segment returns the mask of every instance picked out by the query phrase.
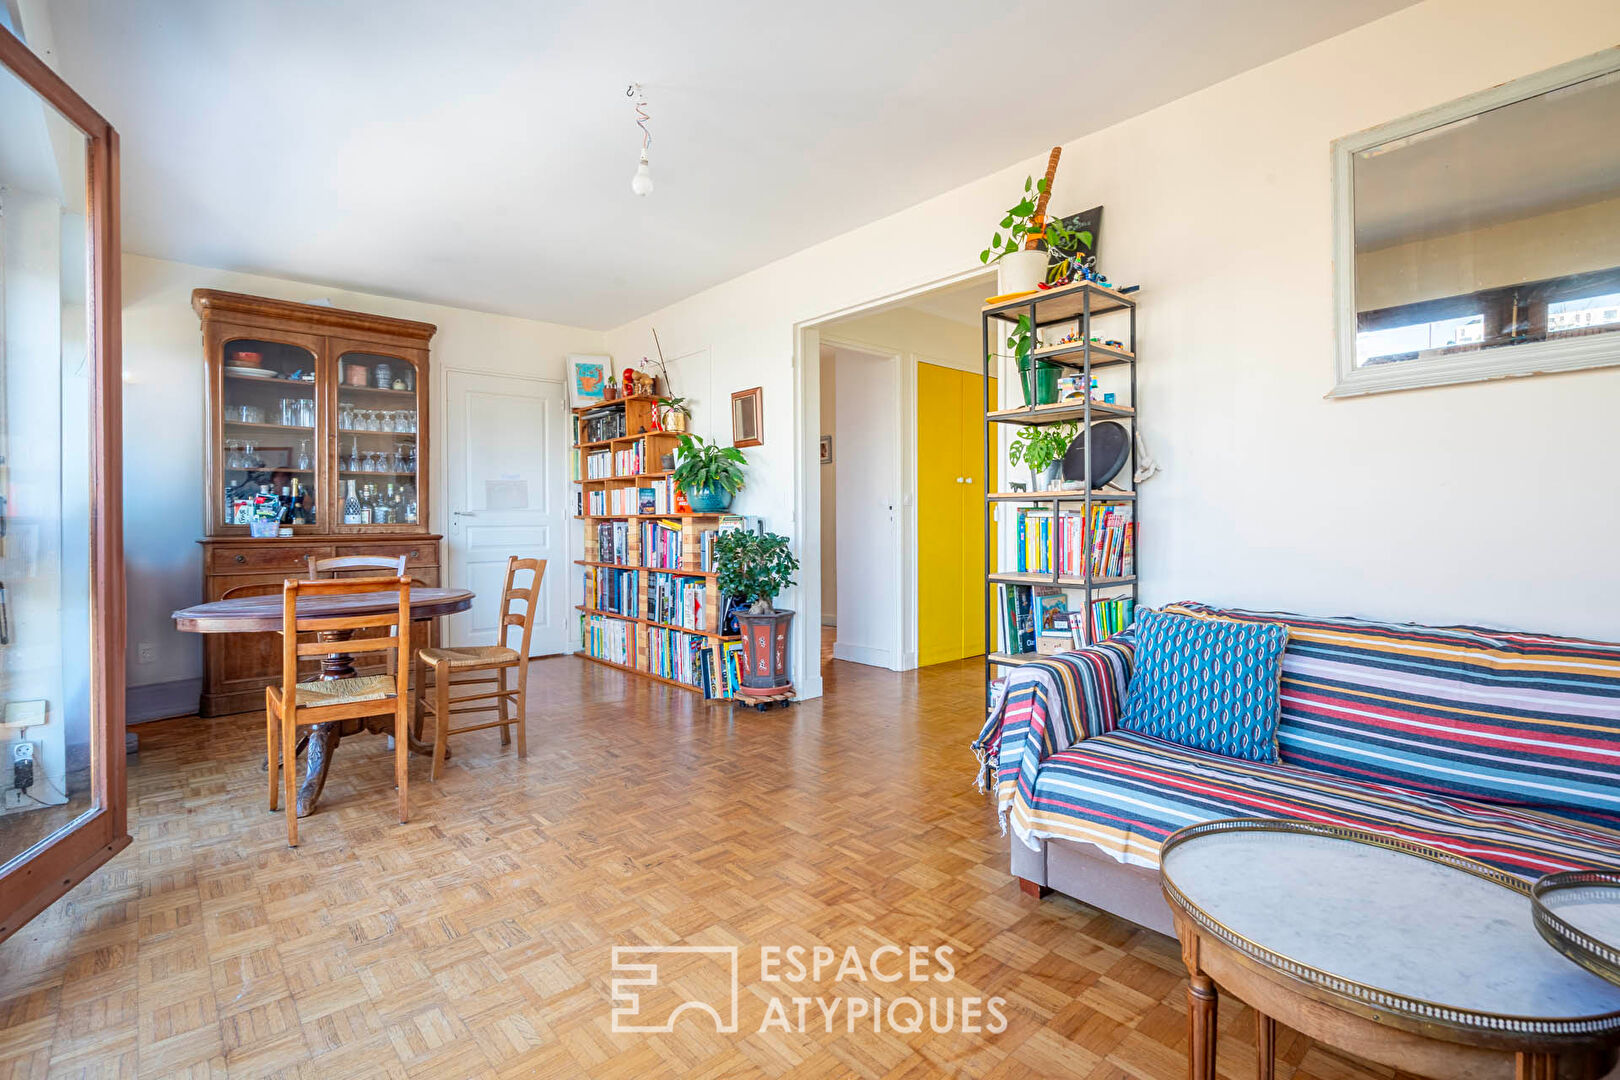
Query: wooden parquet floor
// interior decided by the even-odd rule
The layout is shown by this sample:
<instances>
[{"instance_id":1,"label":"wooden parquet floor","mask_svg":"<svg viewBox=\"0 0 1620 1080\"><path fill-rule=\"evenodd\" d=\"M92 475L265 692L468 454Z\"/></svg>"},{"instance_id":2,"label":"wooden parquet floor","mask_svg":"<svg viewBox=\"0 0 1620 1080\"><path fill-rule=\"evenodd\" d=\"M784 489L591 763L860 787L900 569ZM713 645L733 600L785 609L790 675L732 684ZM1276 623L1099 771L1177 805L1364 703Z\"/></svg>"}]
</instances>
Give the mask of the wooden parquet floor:
<instances>
[{"instance_id":1,"label":"wooden parquet floor","mask_svg":"<svg viewBox=\"0 0 1620 1080\"><path fill-rule=\"evenodd\" d=\"M53 1076L407 1078L934 1077L1180 1080L1185 1076L1184 977L1172 941L1059 897L1036 902L1019 894L990 805L972 789L969 743L980 722L980 666L972 662L901 674L831 663L826 699L764 714L705 706L683 693L568 657L538 662L530 680L530 758L524 763L490 731L462 738L439 785L428 784L426 760L412 758L410 824L394 822L390 758L381 737L359 736L341 746L319 813L303 821L300 849L287 849L282 819L264 808L261 718L181 719L140 726L141 749L130 770L133 846L0 948L0 1078ZM741 991L737 1033L717 1034L709 1017L685 1013L668 1034L617 1034L612 1027L613 946L670 945L737 946ZM761 979L762 948L795 944L867 955L884 944L952 949L954 980L917 986L833 978L791 985ZM853 1000L912 993L922 1000L1003 996L1004 1030L907 1033L844 1020ZM1349 1080L1388 1075L1284 1032L1279 1039L1279 1080ZM697 955L668 962L665 986L645 993L643 1014L727 989L722 972ZM1222 1076L1252 1076L1253 1022L1246 1010L1227 1000L1220 1013ZM774 998L815 996L804 1031L761 1027Z\"/></svg>"}]
</instances>

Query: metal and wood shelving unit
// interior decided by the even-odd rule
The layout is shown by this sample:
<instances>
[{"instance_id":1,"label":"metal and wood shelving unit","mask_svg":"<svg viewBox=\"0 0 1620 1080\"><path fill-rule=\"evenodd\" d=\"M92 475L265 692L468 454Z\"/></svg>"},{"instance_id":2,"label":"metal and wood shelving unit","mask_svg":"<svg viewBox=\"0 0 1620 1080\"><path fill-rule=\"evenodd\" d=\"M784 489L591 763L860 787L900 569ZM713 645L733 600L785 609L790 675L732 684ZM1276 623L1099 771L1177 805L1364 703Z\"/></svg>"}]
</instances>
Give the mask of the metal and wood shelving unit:
<instances>
[{"instance_id":1,"label":"metal and wood shelving unit","mask_svg":"<svg viewBox=\"0 0 1620 1080\"><path fill-rule=\"evenodd\" d=\"M1094 504L1123 503L1135 506L1137 497L1134 480L1137 412L1137 381L1136 296L1087 281L1072 285L1025 294L985 305L981 312L982 352L984 356L985 470L989 476L990 454L998 452L994 424L1036 426L1079 421L1086 438L1088 476L1094 422L1117 420L1129 426L1131 453L1121 473L1129 487L1032 492L1013 491L987 492L984 503L986 680L988 686L996 669L1017 666L1039 658L1039 654L993 651L999 584L1048 585L1084 591L1084 640L1092 640L1092 602L1099 592L1118 597L1124 589L1133 601L1137 598L1137 576L1100 577L1093 574L1087 550L1083 575L1061 575L1056 520L1066 505L1083 507L1083 521L1090 522ZM1051 404L997 409L990 399L990 377L1002 374L993 369L1001 337L997 329L1016 327L1020 316L1027 316L1037 335L1042 328L1077 322L1078 341L1034 348L1030 359L1058 365L1081 374L1084 398ZM1046 554L1051 573L1004 572L996 567L997 547L992 541L998 505L1051 505L1054 521ZM1093 372L1125 364L1129 372L1129 401L1112 404L1092 401L1089 389ZM1095 316L1122 312L1128 314L1129 328L1124 349L1091 342ZM1140 533L1135 536L1135 566L1140 566Z\"/></svg>"},{"instance_id":2,"label":"metal and wood shelving unit","mask_svg":"<svg viewBox=\"0 0 1620 1080\"><path fill-rule=\"evenodd\" d=\"M661 430L654 424L657 396L639 395L573 409L574 484L581 490L580 511L574 518L584 523L583 558L574 560L576 567L637 571L637 616L575 605L577 611L586 616L600 616L629 624L630 663L622 663L588 653L582 640L578 655L590 661L698 693L701 687L649 671L648 631L671 630L707 639L711 645L740 640L740 636L720 633L721 602L716 573L700 568L699 533L713 528L724 514L675 513L589 513L589 492L639 488L649 481L667 479L671 472L658 467L663 456L674 452L682 433ZM704 606L704 631L648 619L646 607L651 574L703 580L708 584ZM650 521L680 521L683 542L680 569L642 565L640 523ZM629 449L643 443L643 471L588 479L585 458L594 451ZM626 563L599 560L595 526L604 521L629 522ZM607 440L583 441L583 416L617 406L625 411L625 434ZM710 701L727 702L729 698L715 697Z\"/></svg>"}]
</instances>

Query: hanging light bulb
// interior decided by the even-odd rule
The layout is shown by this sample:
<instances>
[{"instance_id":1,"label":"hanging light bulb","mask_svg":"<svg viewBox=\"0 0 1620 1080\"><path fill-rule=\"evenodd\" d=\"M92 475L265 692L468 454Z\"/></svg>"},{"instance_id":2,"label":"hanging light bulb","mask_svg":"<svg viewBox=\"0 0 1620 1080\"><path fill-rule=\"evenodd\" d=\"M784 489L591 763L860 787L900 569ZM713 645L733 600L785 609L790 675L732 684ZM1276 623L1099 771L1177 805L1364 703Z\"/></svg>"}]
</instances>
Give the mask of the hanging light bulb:
<instances>
[{"instance_id":1,"label":"hanging light bulb","mask_svg":"<svg viewBox=\"0 0 1620 1080\"><path fill-rule=\"evenodd\" d=\"M654 187L649 168L648 149L651 140L647 125L649 116L646 110L646 101L640 84L634 83L627 88L627 96L635 99L635 107L637 115L636 125L641 128L643 138L638 166L631 183L631 191L638 196L645 196L651 192Z\"/></svg>"}]
</instances>

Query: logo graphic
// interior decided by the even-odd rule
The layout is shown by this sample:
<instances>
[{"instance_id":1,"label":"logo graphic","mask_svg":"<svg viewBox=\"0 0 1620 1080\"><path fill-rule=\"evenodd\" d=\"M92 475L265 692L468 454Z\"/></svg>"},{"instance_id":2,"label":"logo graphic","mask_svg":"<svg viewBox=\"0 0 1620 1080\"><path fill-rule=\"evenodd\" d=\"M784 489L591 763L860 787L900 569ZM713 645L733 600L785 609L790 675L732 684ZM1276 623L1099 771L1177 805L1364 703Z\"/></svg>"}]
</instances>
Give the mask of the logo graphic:
<instances>
[{"instance_id":1,"label":"logo graphic","mask_svg":"<svg viewBox=\"0 0 1620 1080\"><path fill-rule=\"evenodd\" d=\"M615 1033L670 1033L681 1014L689 1010L708 1014L713 1019L716 1033L735 1033L738 1029L738 948L734 946L614 946L612 952L612 971L628 976L611 979L610 992L614 1006L611 1013L611 1030ZM683 990L673 992L673 1007L657 1015L641 1013L641 993L633 988L642 987L650 989L670 985L661 981L666 969L674 969L672 977L685 974L689 965L678 961L695 955L695 959L707 956L724 961L725 979L714 978L711 985L707 975L719 976L718 966L702 972L693 971L690 978L683 978ZM693 984L700 984L710 991L695 997L691 996Z\"/></svg>"}]
</instances>

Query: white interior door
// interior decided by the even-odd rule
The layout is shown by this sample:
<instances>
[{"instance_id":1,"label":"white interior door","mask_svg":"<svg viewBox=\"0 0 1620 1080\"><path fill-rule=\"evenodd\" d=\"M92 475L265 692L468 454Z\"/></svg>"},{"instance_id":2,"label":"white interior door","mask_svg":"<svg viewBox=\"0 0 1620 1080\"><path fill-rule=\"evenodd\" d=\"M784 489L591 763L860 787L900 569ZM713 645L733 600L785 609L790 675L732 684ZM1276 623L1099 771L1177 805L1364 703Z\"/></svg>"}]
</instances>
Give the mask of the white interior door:
<instances>
[{"instance_id":1,"label":"white interior door","mask_svg":"<svg viewBox=\"0 0 1620 1080\"><path fill-rule=\"evenodd\" d=\"M837 625L833 654L836 659L901 670L901 641L899 436L896 429L899 390L898 357L868 354L839 346L831 351L837 365L835 387L836 551Z\"/></svg>"},{"instance_id":2,"label":"white interior door","mask_svg":"<svg viewBox=\"0 0 1620 1080\"><path fill-rule=\"evenodd\" d=\"M547 559L530 651L535 656L566 652L566 603L568 572L566 533L566 430L563 385L559 382L453 370L446 373L446 540L449 586L472 589L477 595L470 610L446 619L445 632L450 644L494 644L507 559L512 555Z\"/></svg>"}]
</instances>

